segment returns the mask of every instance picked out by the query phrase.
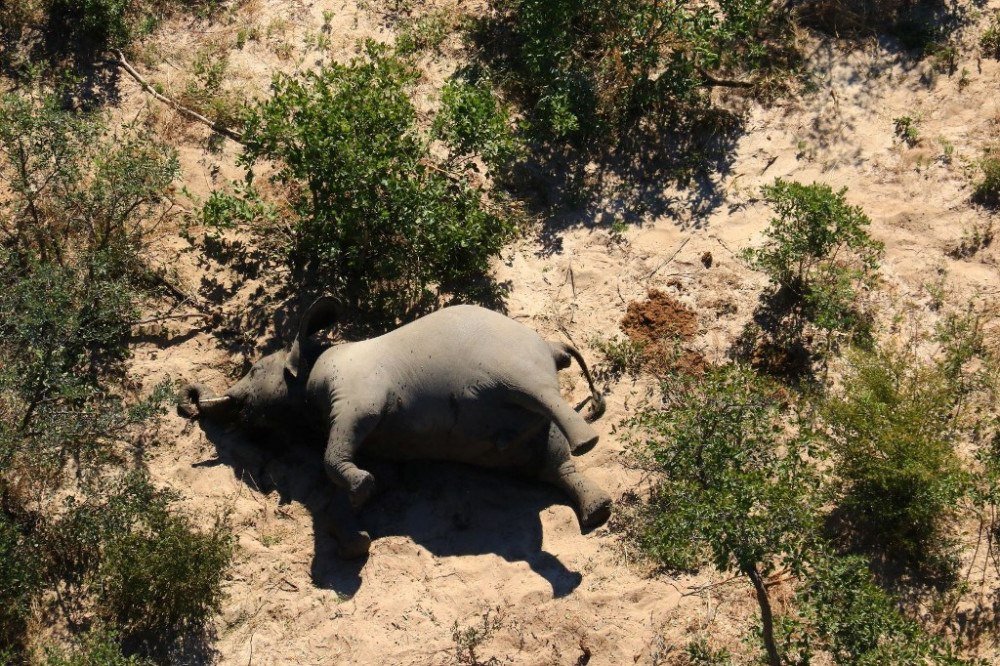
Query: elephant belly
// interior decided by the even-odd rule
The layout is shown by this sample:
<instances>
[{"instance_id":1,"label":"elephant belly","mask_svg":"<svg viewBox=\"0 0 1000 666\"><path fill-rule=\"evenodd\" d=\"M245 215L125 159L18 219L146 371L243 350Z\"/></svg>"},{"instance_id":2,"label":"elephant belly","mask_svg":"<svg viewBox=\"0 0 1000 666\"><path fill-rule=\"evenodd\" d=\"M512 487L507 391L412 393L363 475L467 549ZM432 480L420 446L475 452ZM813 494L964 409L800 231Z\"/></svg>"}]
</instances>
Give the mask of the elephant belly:
<instances>
[{"instance_id":1,"label":"elephant belly","mask_svg":"<svg viewBox=\"0 0 1000 666\"><path fill-rule=\"evenodd\" d=\"M484 404L482 400L460 400L450 399L446 408L436 405L423 405L417 413L408 413L404 410L388 414L376 432L363 445L365 451L388 459L405 460L420 459L453 461L488 467L517 467L530 466L538 461L546 440L549 422L547 418L513 405Z\"/></svg>"}]
</instances>

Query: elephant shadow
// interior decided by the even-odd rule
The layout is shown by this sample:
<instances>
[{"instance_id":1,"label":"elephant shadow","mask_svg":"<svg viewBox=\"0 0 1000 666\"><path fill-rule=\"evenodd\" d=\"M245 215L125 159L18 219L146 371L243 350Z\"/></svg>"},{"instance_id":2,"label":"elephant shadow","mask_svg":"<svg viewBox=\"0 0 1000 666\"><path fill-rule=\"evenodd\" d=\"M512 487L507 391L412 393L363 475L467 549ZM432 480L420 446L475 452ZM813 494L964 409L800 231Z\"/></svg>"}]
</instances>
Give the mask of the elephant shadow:
<instances>
[{"instance_id":1,"label":"elephant shadow","mask_svg":"<svg viewBox=\"0 0 1000 666\"><path fill-rule=\"evenodd\" d=\"M493 553L510 562L524 561L551 586L554 598L569 595L582 581L581 574L566 567L556 556L543 550L540 512L553 505L568 503L556 489L535 480L510 473L445 462L415 461L400 463L369 459L361 463L374 473L381 489L355 516L360 528L370 533L375 547L378 539L391 536L406 536L438 558ZM312 436L288 437L288 442L277 443L280 437L249 436L242 432L202 421L199 425L216 450L217 458L193 464L197 467L228 465L236 477L255 491L267 494L277 491L280 505L298 502L308 510L313 521L314 551L311 573L313 584L350 598L361 588L366 557L350 560L340 559L333 529L335 519L350 511L347 495L332 484L323 470L323 448Z\"/></svg>"}]
</instances>

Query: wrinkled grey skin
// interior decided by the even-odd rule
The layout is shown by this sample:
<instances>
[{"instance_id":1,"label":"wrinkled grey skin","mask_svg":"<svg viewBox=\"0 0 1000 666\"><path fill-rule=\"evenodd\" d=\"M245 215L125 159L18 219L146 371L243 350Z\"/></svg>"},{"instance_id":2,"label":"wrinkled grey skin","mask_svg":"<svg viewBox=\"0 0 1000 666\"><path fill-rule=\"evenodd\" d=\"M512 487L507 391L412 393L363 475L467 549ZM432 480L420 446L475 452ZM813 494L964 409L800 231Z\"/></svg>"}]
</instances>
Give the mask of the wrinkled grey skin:
<instances>
[{"instance_id":1,"label":"wrinkled grey skin","mask_svg":"<svg viewBox=\"0 0 1000 666\"><path fill-rule=\"evenodd\" d=\"M493 311L473 306L449 306L379 337L320 350L310 343L308 337L336 319L333 300L321 297L303 316L299 333L290 350L277 352L258 361L246 376L219 398L199 384L186 387L177 406L181 414L192 418L200 415L249 427L276 427L311 420L328 438L323 462L330 480L347 492L355 508L365 503L374 489L374 477L354 463L359 451L393 460L423 459L457 461L480 466L522 470L562 489L571 498L583 530L603 524L610 515L611 499L602 489L578 472L571 457L588 451L599 439L588 420L561 398L556 374L576 358L591 387L591 421L603 414L604 404L578 351L567 343L547 342L527 327ZM337 535L344 557L367 553L368 540L366 535L344 526Z\"/></svg>"}]
</instances>

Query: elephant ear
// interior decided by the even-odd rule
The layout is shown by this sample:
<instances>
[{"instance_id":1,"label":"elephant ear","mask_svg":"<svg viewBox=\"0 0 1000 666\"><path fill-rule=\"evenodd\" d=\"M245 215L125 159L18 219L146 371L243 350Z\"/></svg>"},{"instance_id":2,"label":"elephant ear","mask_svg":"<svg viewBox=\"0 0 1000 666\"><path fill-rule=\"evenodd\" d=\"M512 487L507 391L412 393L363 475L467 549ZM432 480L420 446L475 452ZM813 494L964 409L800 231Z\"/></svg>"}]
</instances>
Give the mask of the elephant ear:
<instances>
[{"instance_id":1,"label":"elephant ear","mask_svg":"<svg viewBox=\"0 0 1000 666\"><path fill-rule=\"evenodd\" d=\"M301 317L297 335L287 355L285 363L285 370L292 378L297 378L303 370L304 358L302 351L310 336L322 329L333 325L338 320L339 308L335 298L328 296L321 296L312 303Z\"/></svg>"}]
</instances>

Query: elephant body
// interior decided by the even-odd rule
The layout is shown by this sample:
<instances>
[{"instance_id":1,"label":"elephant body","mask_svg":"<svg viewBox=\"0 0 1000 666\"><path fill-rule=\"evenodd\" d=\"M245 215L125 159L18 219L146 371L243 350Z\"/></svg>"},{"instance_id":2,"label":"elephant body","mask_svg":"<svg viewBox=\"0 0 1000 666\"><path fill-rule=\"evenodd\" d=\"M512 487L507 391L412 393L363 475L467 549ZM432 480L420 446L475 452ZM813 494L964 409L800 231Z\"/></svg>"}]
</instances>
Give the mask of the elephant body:
<instances>
[{"instance_id":1,"label":"elephant body","mask_svg":"<svg viewBox=\"0 0 1000 666\"><path fill-rule=\"evenodd\" d=\"M533 330L501 314L475 306L449 306L379 337L330 347L316 355L307 350L309 336L323 325L326 317L322 298L305 315L293 349L267 356L221 398L211 398L199 387L191 388L181 410L190 415L236 414L236 419L249 424L311 415L326 438L324 462L329 479L348 492L352 505L361 506L372 493L375 477L355 464L359 453L394 460L432 459L529 472L565 490L573 499L582 527L589 528L605 522L610 512L610 497L576 470L571 455L588 451L599 439L589 422L560 396L557 372L576 358L590 384L595 418L603 411L603 402L578 351L570 345L546 342Z\"/></svg>"}]
</instances>

